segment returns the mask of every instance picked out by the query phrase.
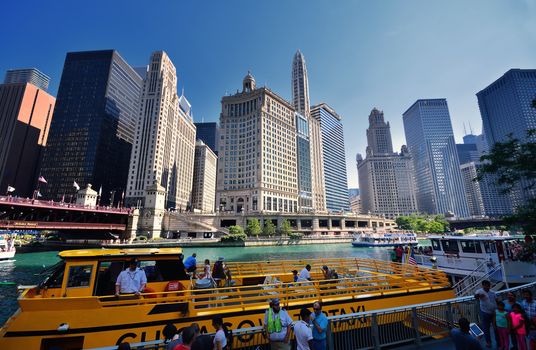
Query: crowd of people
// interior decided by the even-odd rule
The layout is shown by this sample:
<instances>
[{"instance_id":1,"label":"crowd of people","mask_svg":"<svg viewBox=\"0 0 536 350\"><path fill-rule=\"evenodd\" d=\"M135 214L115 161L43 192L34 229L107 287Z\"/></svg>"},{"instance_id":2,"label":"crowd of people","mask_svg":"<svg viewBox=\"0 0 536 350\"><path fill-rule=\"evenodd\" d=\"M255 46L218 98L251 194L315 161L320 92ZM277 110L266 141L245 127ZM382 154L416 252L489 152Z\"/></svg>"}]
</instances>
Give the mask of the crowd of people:
<instances>
[{"instance_id":1,"label":"crowd of people","mask_svg":"<svg viewBox=\"0 0 536 350\"><path fill-rule=\"evenodd\" d=\"M482 330L486 347L491 348L493 334L498 350L507 350L511 349L522 350L536 350L536 303L530 290L524 290L522 293L522 300L517 300L515 294L511 292L508 293L505 300L498 300L495 292L491 290L491 285L490 281L484 280L481 286L475 293L475 298L479 300L480 314L480 327ZM456 350L475 350L482 349L479 341L470 334L469 323L465 317L459 320L459 329L451 330L451 336L456 346Z\"/></svg>"}]
</instances>

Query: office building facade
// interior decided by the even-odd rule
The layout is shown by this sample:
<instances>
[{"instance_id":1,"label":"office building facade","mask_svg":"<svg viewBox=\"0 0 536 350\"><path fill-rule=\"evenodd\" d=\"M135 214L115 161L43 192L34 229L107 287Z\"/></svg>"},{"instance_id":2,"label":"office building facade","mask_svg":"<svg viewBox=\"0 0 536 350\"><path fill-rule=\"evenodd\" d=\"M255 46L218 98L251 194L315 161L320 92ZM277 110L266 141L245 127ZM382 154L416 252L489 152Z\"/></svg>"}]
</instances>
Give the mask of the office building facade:
<instances>
[{"instance_id":1,"label":"office building facade","mask_svg":"<svg viewBox=\"0 0 536 350\"><path fill-rule=\"evenodd\" d=\"M35 68L29 68L25 69L16 69L8 70L5 75L4 84L29 83L41 90L47 91L49 86L50 78L39 70Z\"/></svg>"},{"instance_id":2,"label":"office building facade","mask_svg":"<svg viewBox=\"0 0 536 350\"><path fill-rule=\"evenodd\" d=\"M30 83L9 83L0 85L0 190L3 194L8 193L12 195L23 197L33 197L36 186L43 154L46 146L55 103L56 99L44 90ZM7 192L8 186L15 189Z\"/></svg>"},{"instance_id":3,"label":"office building facade","mask_svg":"<svg viewBox=\"0 0 536 350\"><path fill-rule=\"evenodd\" d=\"M184 95L178 97L177 90L177 80L176 69L168 55L162 51L158 51L151 54L149 68L143 86L140 104L140 115L135 134L135 141L130 159L130 171L128 180L126 201L128 206L144 206L147 189L156 184L162 187L166 193L165 206L182 211L190 208L195 150L195 136L196 130L191 115L191 106Z\"/></svg>"},{"instance_id":4,"label":"office building facade","mask_svg":"<svg viewBox=\"0 0 536 350\"><path fill-rule=\"evenodd\" d=\"M320 126L323 161L323 171L325 187L326 210L334 212L345 211L349 211L349 200L347 190L347 177L343 128L340 116L326 103L322 103L311 107L311 117L319 122Z\"/></svg>"},{"instance_id":5,"label":"office building facade","mask_svg":"<svg viewBox=\"0 0 536 350\"><path fill-rule=\"evenodd\" d=\"M460 169L462 174L467 202L469 211L471 216L475 216L477 217L486 215L483 198L480 187L480 183L474 180L477 176L477 166L475 162L465 162L460 165Z\"/></svg>"},{"instance_id":6,"label":"office building facade","mask_svg":"<svg viewBox=\"0 0 536 350\"><path fill-rule=\"evenodd\" d=\"M75 181L84 188L90 182L96 190L102 188L101 204L109 204L112 198L118 203L125 192L131 148L134 140L134 133L139 113L139 100L142 83L142 79L115 50L111 50L100 51L72 52L67 54L59 87L58 95L41 172L48 182L41 191L46 198L57 200L75 192L73 185Z\"/></svg>"},{"instance_id":7,"label":"office building facade","mask_svg":"<svg viewBox=\"0 0 536 350\"><path fill-rule=\"evenodd\" d=\"M408 148L414 164L417 204L420 212L432 214L441 214L452 213L456 216L462 218L470 215L467 203L463 181L460 170L458 157L447 103L446 99L422 99L415 102L403 115L404 128Z\"/></svg>"},{"instance_id":8,"label":"office building facade","mask_svg":"<svg viewBox=\"0 0 536 350\"><path fill-rule=\"evenodd\" d=\"M217 155L218 128L217 122L203 122L201 123L194 123L196 130L196 140L201 140L206 145Z\"/></svg>"},{"instance_id":9,"label":"office building facade","mask_svg":"<svg viewBox=\"0 0 536 350\"><path fill-rule=\"evenodd\" d=\"M299 195L298 202L298 210L301 212L310 212L314 211L312 192L311 154L310 141L310 136L309 119L296 112L296 142L298 173L298 191Z\"/></svg>"},{"instance_id":10,"label":"office building facade","mask_svg":"<svg viewBox=\"0 0 536 350\"><path fill-rule=\"evenodd\" d=\"M407 215L417 212L417 207L413 167L413 163L406 146L402 147L400 154L393 152L390 125L385 122L383 113L374 107L369 116L369 127L366 132L368 143L365 160L360 154L356 156L360 192L361 210L365 213L384 216L392 219L402 215Z\"/></svg>"},{"instance_id":11,"label":"office building facade","mask_svg":"<svg viewBox=\"0 0 536 350\"><path fill-rule=\"evenodd\" d=\"M195 149L194 169L193 176L192 201L192 207L194 211L199 211L205 213L213 213L215 209L216 178L217 168L217 157L210 147L200 140L197 139Z\"/></svg>"},{"instance_id":12,"label":"office building facade","mask_svg":"<svg viewBox=\"0 0 536 350\"><path fill-rule=\"evenodd\" d=\"M295 112L293 106L266 87L257 88L253 76L249 73L243 80L243 88L241 92L222 98L222 111L220 117L220 132L216 203L218 210L238 213L245 212L298 212L298 186Z\"/></svg>"}]
</instances>

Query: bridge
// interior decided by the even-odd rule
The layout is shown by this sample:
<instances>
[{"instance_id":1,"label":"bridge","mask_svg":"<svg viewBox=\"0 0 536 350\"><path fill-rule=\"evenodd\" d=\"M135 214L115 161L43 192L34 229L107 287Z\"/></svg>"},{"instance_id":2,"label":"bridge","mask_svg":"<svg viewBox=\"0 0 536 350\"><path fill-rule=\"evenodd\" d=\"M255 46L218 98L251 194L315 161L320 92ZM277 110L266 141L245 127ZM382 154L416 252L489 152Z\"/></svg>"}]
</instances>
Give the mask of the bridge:
<instances>
[{"instance_id":1,"label":"bridge","mask_svg":"<svg viewBox=\"0 0 536 350\"><path fill-rule=\"evenodd\" d=\"M0 229L15 230L51 230L67 232L78 234L85 232L88 233L107 232L114 233L120 233L126 231L131 210L126 208L117 208L97 206L93 207L89 207L70 203L20 198L8 196L0 196Z\"/></svg>"},{"instance_id":2,"label":"bridge","mask_svg":"<svg viewBox=\"0 0 536 350\"><path fill-rule=\"evenodd\" d=\"M477 217L479 218L455 219L451 219L447 218L451 230L462 230L466 228L481 228L485 227L492 226L496 227L504 225L504 220L501 218L487 218Z\"/></svg>"}]
</instances>

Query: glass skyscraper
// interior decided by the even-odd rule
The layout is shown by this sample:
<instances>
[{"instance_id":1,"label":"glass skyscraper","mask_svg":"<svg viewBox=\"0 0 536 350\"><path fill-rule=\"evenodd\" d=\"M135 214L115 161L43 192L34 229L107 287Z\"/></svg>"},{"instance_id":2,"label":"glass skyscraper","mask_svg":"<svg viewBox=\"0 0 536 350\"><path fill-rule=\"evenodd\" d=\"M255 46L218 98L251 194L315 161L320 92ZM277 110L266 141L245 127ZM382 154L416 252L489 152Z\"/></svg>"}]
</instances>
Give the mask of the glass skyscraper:
<instances>
[{"instance_id":1,"label":"glass skyscraper","mask_svg":"<svg viewBox=\"0 0 536 350\"><path fill-rule=\"evenodd\" d=\"M40 190L46 198L57 199L75 192L73 185L74 181L84 188L90 182L96 190L102 188L101 204L108 204L111 198L115 196L115 202L119 201L126 186L131 149L134 139L134 134L139 114L139 101L142 84L142 79L115 50L100 51L72 52L67 54L63 70L43 164L41 174L49 182Z\"/></svg>"},{"instance_id":2,"label":"glass skyscraper","mask_svg":"<svg viewBox=\"0 0 536 350\"><path fill-rule=\"evenodd\" d=\"M299 210L303 212L308 212L313 211L312 184L311 169L311 157L310 140L309 119L296 112L297 147L298 182L298 202Z\"/></svg>"},{"instance_id":3,"label":"glass skyscraper","mask_svg":"<svg viewBox=\"0 0 536 350\"><path fill-rule=\"evenodd\" d=\"M403 115L404 128L407 144L414 163L417 200L419 211L431 214L445 214L451 212L458 217L468 217L469 213L454 137L447 103L446 99L422 99L415 102Z\"/></svg>"},{"instance_id":4,"label":"glass skyscraper","mask_svg":"<svg viewBox=\"0 0 536 350\"><path fill-rule=\"evenodd\" d=\"M528 129L536 129L536 108L533 108L532 101L536 98L535 94L536 88L536 69L511 69L498 79L487 87L476 94L478 99L479 106L483 123L483 131L486 136L489 147L492 147L494 143L506 140L509 133L512 133L514 137L524 141Z\"/></svg>"},{"instance_id":5,"label":"glass skyscraper","mask_svg":"<svg viewBox=\"0 0 536 350\"><path fill-rule=\"evenodd\" d=\"M345 155L343 128L341 118L328 104L322 103L311 108L311 116L320 122L322 142L326 202L326 207L328 211L349 211L349 204Z\"/></svg>"},{"instance_id":6,"label":"glass skyscraper","mask_svg":"<svg viewBox=\"0 0 536 350\"><path fill-rule=\"evenodd\" d=\"M196 140L201 140L206 145L218 156L217 148L218 126L216 122L203 122L201 123L194 123L196 128Z\"/></svg>"}]
</instances>

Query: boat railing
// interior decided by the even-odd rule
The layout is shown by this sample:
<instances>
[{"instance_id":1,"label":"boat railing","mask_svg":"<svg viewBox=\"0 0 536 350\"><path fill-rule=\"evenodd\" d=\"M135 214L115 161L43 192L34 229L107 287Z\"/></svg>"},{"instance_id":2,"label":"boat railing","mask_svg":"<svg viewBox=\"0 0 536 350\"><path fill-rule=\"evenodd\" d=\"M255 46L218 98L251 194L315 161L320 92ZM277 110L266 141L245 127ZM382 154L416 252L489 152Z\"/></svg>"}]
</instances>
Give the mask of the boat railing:
<instances>
[{"instance_id":1,"label":"boat railing","mask_svg":"<svg viewBox=\"0 0 536 350\"><path fill-rule=\"evenodd\" d=\"M450 341L447 337L451 329L457 326L458 320L462 317L468 318L469 322L479 323L479 308L478 301L472 296L444 300L371 311L366 311L340 315L328 316L327 337L327 350L352 349L378 349L403 345L419 347L439 342L447 347ZM267 341L264 335L264 326L258 326L233 330L232 349L253 350L265 349ZM522 290L532 290L533 295L536 291L536 282L496 292L500 299L505 299L507 293L511 292L520 298ZM147 342L131 344L131 348L142 350L156 350L165 349L167 344L161 339ZM116 350L117 346L90 349L93 350Z\"/></svg>"},{"instance_id":2,"label":"boat railing","mask_svg":"<svg viewBox=\"0 0 536 350\"><path fill-rule=\"evenodd\" d=\"M328 280L319 280L288 283L276 283L247 286L237 286L164 292L143 293L141 297L130 296L120 297L108 296L98 297L102 307L114 307L130 305L170 303L179 303L181 310L184 314L195 315L209 311L213 313L232 310L242 311L264 307L271 298L280 298L282 305L294 305L303 304L305 299L325 301L331 301L363 298L373 296L393 295L398 294L402 295L411 292L448 288L450 284L447 277L443 274L437 274L433 270L423 272L421 268L410 275L396 275L376 274Z\"/></svg>"},{"instance_id":3,"label":"boat railing","mask_svg":"<svg viewBox=\"0 0 536 350\"><path fill-rule=\"evenodd\" d=\"M489 268L484 274L478 275L474 274L468 276L464 278L465 282L462 284L458 283L455 287L455 292L457 296L462 296L471 295L476 289L480 287L481 283L485 280L489 280L492 285L492 289L496 284L501 283L502 278L497 278L494 276L498 275L502 276L502 266L500 263Z\"/></svg>"}]
</instances>

